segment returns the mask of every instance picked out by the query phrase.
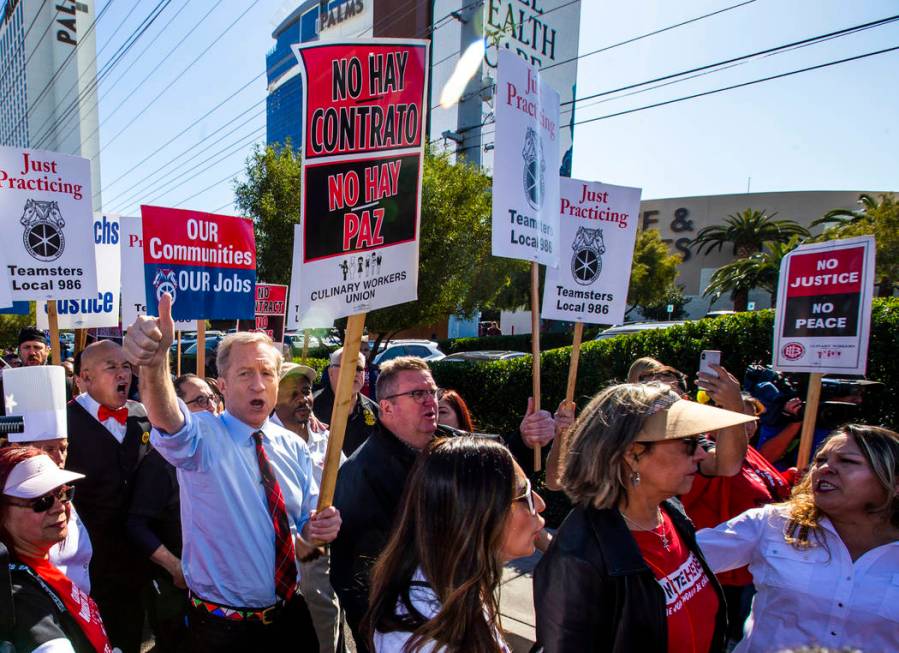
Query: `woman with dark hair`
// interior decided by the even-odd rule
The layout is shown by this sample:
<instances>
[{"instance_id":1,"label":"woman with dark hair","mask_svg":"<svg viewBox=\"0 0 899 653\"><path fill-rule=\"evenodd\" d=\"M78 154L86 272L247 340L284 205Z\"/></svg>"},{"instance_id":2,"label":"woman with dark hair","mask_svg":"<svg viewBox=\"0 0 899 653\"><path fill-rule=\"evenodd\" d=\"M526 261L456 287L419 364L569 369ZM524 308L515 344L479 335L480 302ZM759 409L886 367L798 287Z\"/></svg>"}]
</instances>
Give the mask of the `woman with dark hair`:
<instances>
[{"instance_id":1,"label":"woman with dark hair","mask_svg":"<svg viewBox=\"0 0 899 653\"><path fill-rule=\"evenodd\" d=\"M565 459L561 483L574 505L534 573L537 639L547 653L577 652L704 653L723 651L726 619L722 591L696 544L693 528L679 504L669 500L688 492L703 460L708 456L698 442L698 434L740 426L755 418L685 400L664 384L621 384L603 390L589 403L573 427L569 452Z\"/></svg>"},{"instance_id":2,"label":"woman with dark hair","mask_svg":"<svg viewBox=\"0 0 899 653\"><path fill-rule=\"evenodd\" d=\"M399 524L373 570L369 610L362 625L377 653L424 653L438 650L442 653L497 653L509 651L500 629L497 591L505 561L534 553L534 540L544 523L539 514L545 507L506 447L492 440L474 437L436 439L416 464L406 488Z\"/></svg>"},{"instance_id":3,"label":"woman with dark hair","mask_svg":"<svg viewBox=\"0 0 899 653\"><path fill-rule=\"evenodd\" d=\"M899 434L884 428L851 424L834 432L816 454L810 469L788 502L752 509L714 528L700 531L697 537L711 567L717 572L748 566L757 590L744 638L734 650L741 653L779 650L811 643L823 644L832 649L861 649L867 651L896 651L899 647L899 440Z\"/></svg>"},{"instance_id":4,"label":"woman with dark hair","mask_svg":"<svg viewBox=\"0 0 899 653\"><path fill-rule=\"evenodd\" d=\"M452 389L440 390L438 398L438 423L447 426L465 431L470 433L474 432L474 426L469 409L459 393Z\"/></svg>"},{"instance_id":5,"label":"woman with dark hair","mask_svg":"<svg viewBox=\"0 0 899 653\"><path fill-rule=\"evenodd\" d=\"M97 608L93 601L49 561L49 549L66 538L73 487L69 484L85 476L59 468L50 457L35 447L11 447L0 450L0 541L9 551L13 599L14 621L11 632L0 632L0 643L7 640L18 653L37 651L41 653L76 653L91 652L110 653L111 649Z\"/></svg>"}]
</instances>

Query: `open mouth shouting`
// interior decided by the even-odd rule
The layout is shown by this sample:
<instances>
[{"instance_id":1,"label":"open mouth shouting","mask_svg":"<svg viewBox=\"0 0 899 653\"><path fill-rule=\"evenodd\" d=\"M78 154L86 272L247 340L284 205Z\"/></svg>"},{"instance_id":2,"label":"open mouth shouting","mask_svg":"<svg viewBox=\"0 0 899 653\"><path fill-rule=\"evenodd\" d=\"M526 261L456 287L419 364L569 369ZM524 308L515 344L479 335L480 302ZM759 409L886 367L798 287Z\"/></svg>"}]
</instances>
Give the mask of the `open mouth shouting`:
<instances>
[{"instance_id":1,"label":"open mouth shouting","mask_svg":"<svg viewBox=\"0 0 899 653\"><path fill-rule=\"evenodd\" d=\"M814 488L815 493L827 493L835 491L839 489L836 485L825 479L820 479L815 483Z\"/></svg>"}]
</instances>

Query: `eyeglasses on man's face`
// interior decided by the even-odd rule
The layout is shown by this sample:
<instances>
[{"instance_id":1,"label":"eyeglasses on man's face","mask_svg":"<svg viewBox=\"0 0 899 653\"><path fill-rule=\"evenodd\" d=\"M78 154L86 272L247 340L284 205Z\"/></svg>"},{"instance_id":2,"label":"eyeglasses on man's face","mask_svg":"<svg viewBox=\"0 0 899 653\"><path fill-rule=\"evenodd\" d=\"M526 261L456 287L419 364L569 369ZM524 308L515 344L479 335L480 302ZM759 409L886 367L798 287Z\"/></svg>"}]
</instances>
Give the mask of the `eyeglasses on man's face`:
<instances>
[{"instance_id":1,"label":"eyeglasses on man's face","mask_svg":"<svg viewBox=\"0 0 899 653\"><path fill-rule=\"evenodd\" d=\"M434 389L418 389L405 392L399 393L382 398L385 399L392 399L404 396L410 396L416 403L423 404L430 399L437 402L442 392L438 387Z\"/></svg>"},{"instance_id":2,"label":"eyeglasses on man's face","mask_svg":"<svg viewBox=\"0 0 899 653\"><path fill-rule=\"evenodd\" d=\"M213 395L201 394L189 401L185 402L188 406L194 404L202 408L207 408L216 404L216 397Z\"/></svg>"},{"instance_id":3,"label":"eyeglasses on man's face","mask_svg":"<svg viewBox=\"0 0 899 653\"><path fill-rule=\"evenodd\" d=\"M29 508L35 513L43 513L47 511L54 505L57 499L62 503L70 503L73 497L75 490L74 486L62 486L40 497L28 500L18 500L6 498L9 505L24 508Z\"/></svg>"}]
</instances>

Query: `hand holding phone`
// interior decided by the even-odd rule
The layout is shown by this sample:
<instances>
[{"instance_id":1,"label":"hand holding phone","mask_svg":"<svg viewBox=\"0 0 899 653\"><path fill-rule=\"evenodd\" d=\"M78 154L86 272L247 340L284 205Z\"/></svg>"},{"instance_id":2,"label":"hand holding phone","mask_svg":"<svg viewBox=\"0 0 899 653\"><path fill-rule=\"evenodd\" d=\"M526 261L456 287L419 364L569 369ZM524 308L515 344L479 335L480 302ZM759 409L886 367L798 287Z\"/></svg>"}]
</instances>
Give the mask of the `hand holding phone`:
<instances>
[{"instance_id":1,"label":"hand holding phone","mask_svg":"<svg viewBox=\"0 0 899 653\"><path fill-rule=\"evenodd\" d=\"M719 377L718 372L711 368L712 363L713 364L720 367L721 361L721 350L702 350L700 357L699 372L714 377Z\"/></svg>"}]
</instances>

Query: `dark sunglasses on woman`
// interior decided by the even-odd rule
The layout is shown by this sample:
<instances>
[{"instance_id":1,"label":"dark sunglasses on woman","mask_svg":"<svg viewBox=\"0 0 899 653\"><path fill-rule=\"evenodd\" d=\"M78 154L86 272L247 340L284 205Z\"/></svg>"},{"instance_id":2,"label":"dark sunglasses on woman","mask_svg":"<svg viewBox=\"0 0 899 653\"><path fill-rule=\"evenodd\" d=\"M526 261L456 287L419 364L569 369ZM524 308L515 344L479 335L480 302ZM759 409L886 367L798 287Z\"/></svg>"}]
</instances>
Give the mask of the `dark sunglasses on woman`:
<instances>
[{"instance_id":1,"label":"dark sunglasses on woman","mask_svg":"<svg viewBox=\"0 0 899 653\"><path fill-rule=\"evenodd\" d=\"M36 513L42 513L48 511L54 504L57 499L64 504L72 501L75 491L75 486L62 486L47 494L30 500L7 500L10 505L23 508L30 508Z\"/></svg>"}]
</instances>

